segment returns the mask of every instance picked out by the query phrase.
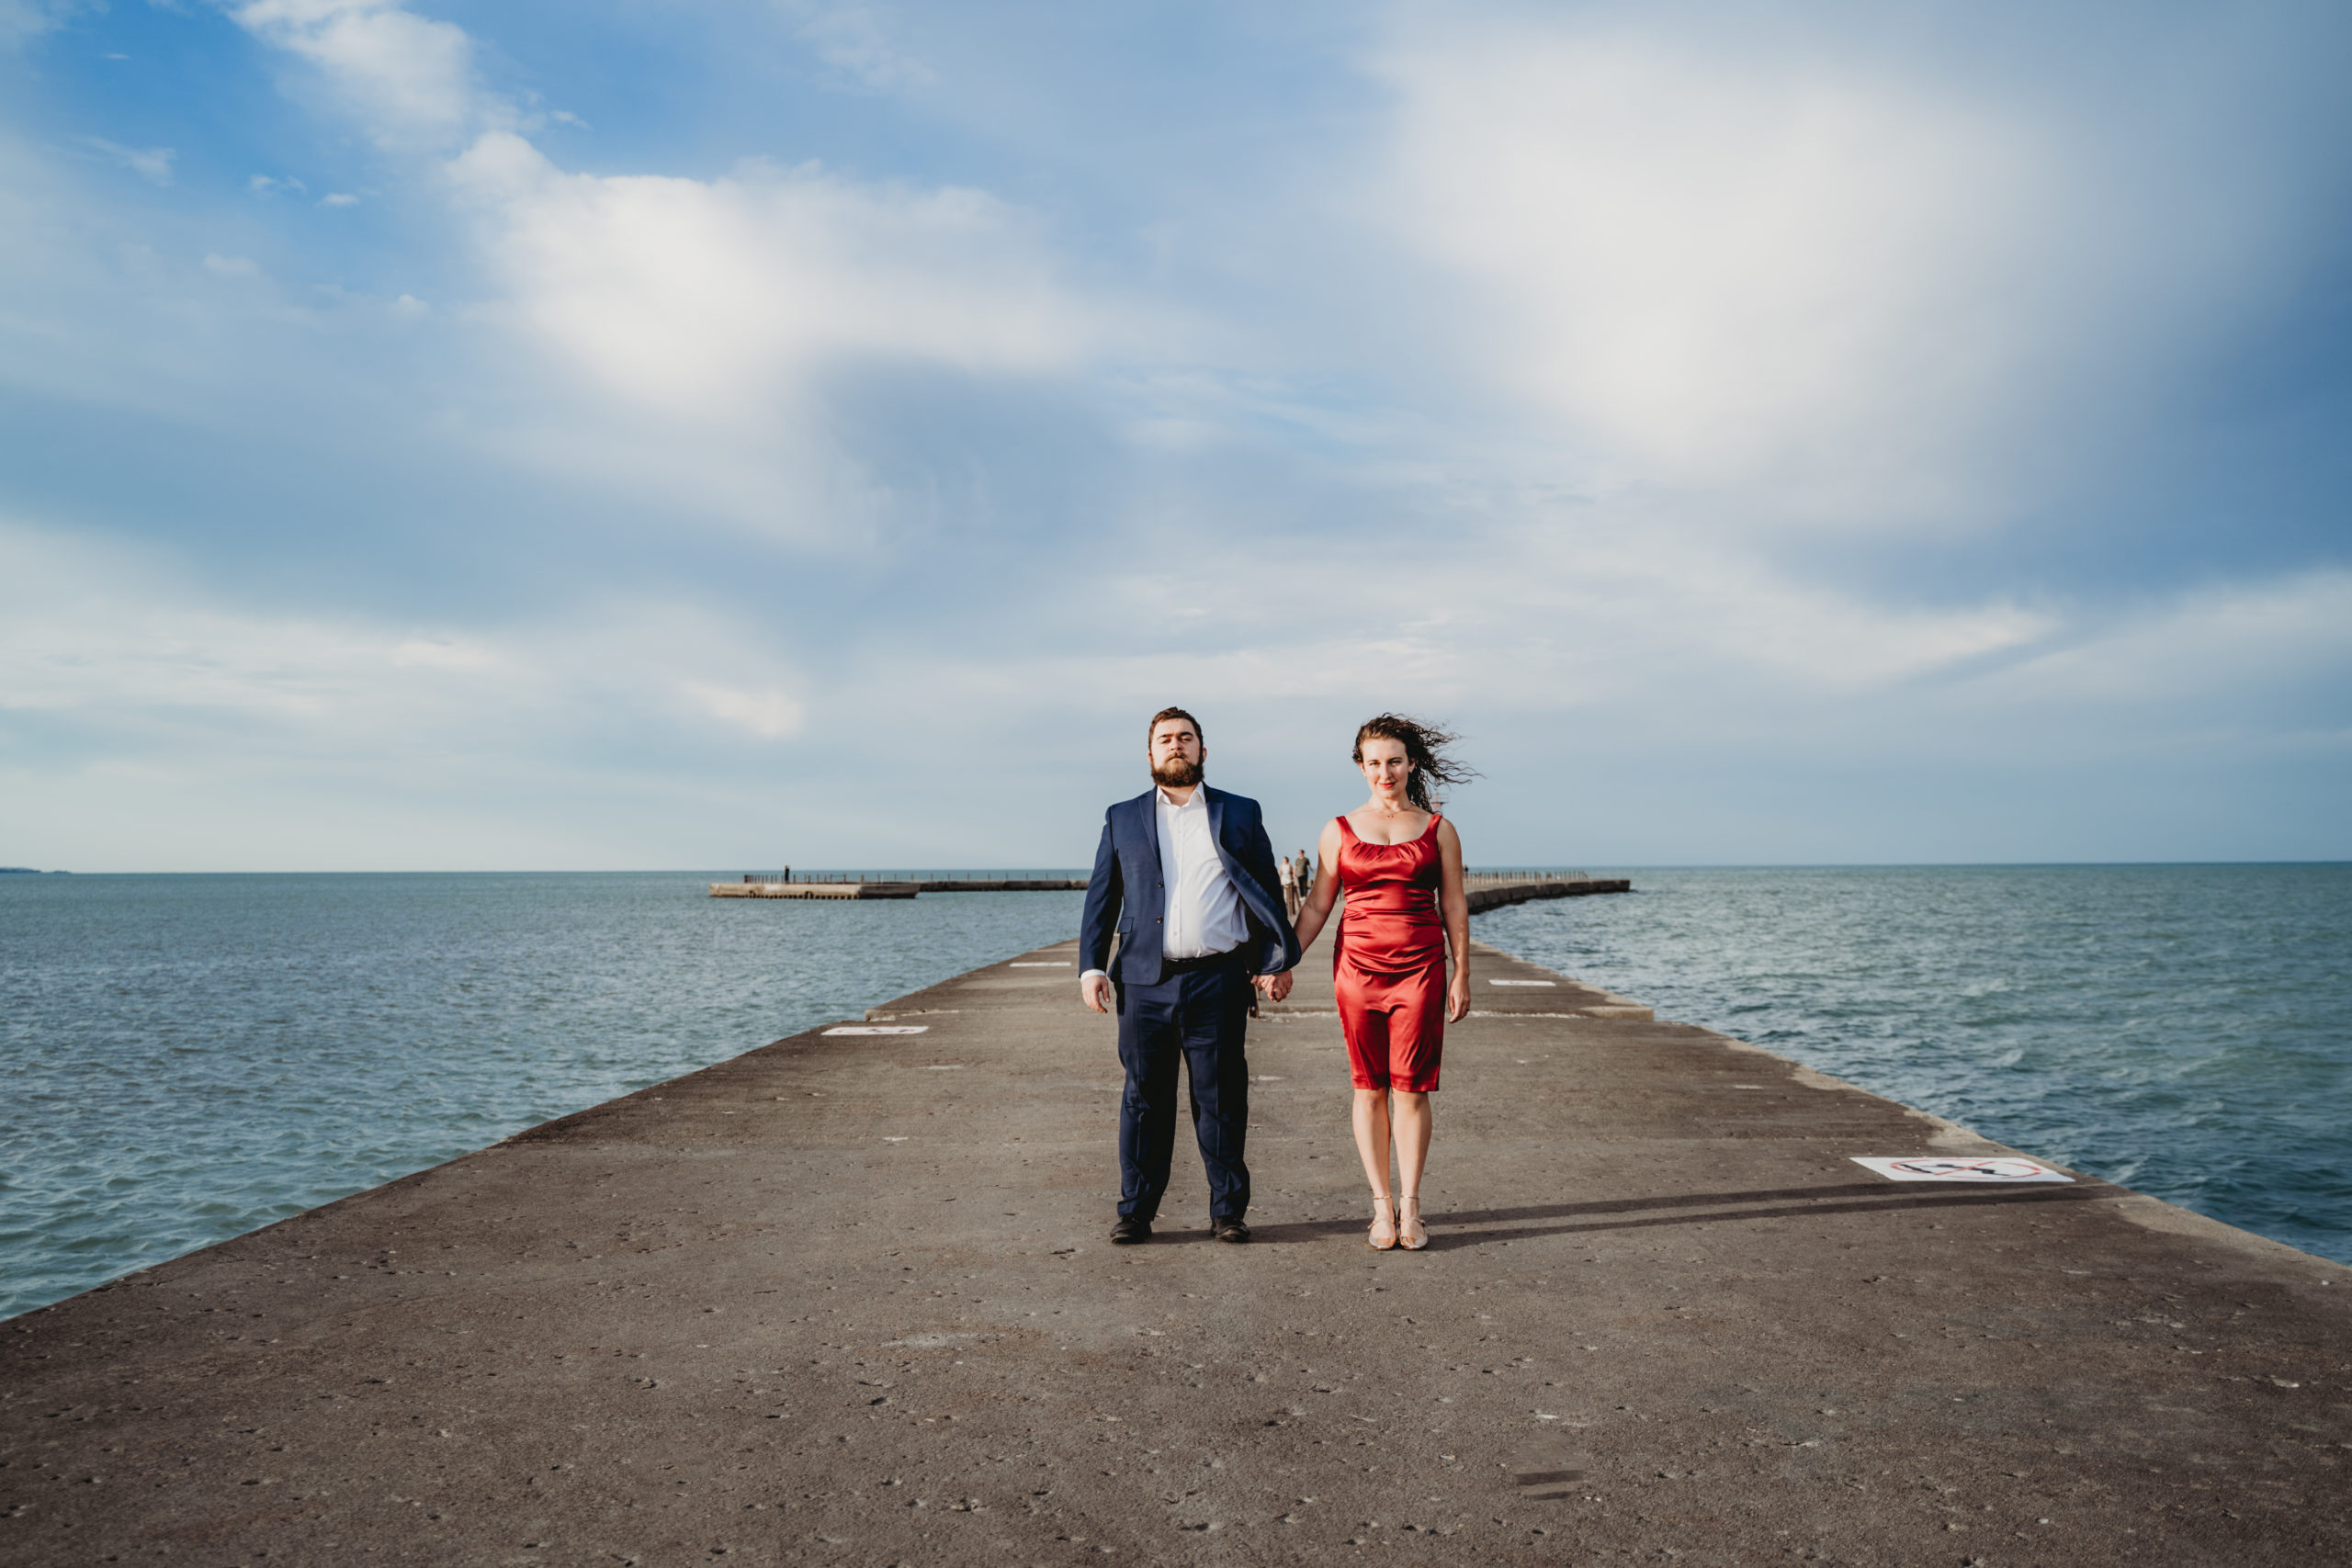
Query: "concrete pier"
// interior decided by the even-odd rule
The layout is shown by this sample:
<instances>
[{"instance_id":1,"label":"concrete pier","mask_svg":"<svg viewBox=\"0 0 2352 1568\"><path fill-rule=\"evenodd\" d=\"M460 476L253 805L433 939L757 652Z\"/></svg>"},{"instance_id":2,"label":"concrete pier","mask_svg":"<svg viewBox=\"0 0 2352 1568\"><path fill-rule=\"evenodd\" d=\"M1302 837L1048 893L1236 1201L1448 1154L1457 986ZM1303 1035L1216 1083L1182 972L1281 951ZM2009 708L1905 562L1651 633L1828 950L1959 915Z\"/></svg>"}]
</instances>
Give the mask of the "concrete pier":
<instances>
[{"instance_id":1,"label":"concrete pier","mask_svg":"<svg viewBox=\"0 0 2352 1568\"><path fill-rule=\"evenodd\" d=\"M1011 891L1083 891L1089 886L1085 879L943 878L921 880L784 881L746 876L742 881L707 884L710 897L831 899L910 898L925 892ZM1536 899L1627 892L1632 888L1628 879L1475 874L1466 880L1465 894L1471 912Z\"/></svg>"},{"instance_id":2,"label":"concrete pier","mask_svg":"<svg viewBox=\"0 0 2352 1568\"><path fill-rule=\"evenodd\" d=\"M921 885L910 882L820 882L792 883L747 880L740 883L718 882L707 885L710 897L814 899L822 900L913 899L922 890Z\"/></svg>"},{"instance_id":3,"label":"concrete pier","mask_svg":"<svg viewBox=\"0 0 2352 1568\"><path fill-rule=\"evenodd\" d=\"M1252 1026L1254 1245L1208 1242L1204 1184L1189 1146L1152 1245L1109 1247L1118 1075L1110 1022L1078 1009L1071 946L1032 953L533 1131L494 1147L0 1325L0 1562L398 1564L1548 1562L2313 1565L2352 1561L2352 1271L2100 1182L1986 1190L1886 1183L1849 1156L2005 1153L1967 1132L1704 1030L1611 1012L1634 1004L1483 949L1473 963L1477 1010L1450 1033L1429 1188L1430 1250L1373 1254L1323 953L1289 1004Z\"/></svg>"},{"instance_id":4,"label":"concrete pier","mask_svg":"<svg viewBox=\"0 0 2352 1568\"><path fill-rule=\"evenodd\" d=\"M1498 877L1473 874L1465 878L1465 897L1471 913L1532 900L1630 892L1633 886L1629 879L1538 876L1518 877Z\"/></svg>"},{"instance_id":5,"label":"concrete pier","mask_svg":"<svg viewBox=\"0 0 2352 1568\"><path fill-rule=\"evenodd\" d=\"M787 881L746 877L740 883L718 882L707 885L712 897L850 899L911 898L924 892L1081 891L1089 885L1085 879L1046 878L939 878L899 881L876 879Z\"/></svg>"}]
</instances>

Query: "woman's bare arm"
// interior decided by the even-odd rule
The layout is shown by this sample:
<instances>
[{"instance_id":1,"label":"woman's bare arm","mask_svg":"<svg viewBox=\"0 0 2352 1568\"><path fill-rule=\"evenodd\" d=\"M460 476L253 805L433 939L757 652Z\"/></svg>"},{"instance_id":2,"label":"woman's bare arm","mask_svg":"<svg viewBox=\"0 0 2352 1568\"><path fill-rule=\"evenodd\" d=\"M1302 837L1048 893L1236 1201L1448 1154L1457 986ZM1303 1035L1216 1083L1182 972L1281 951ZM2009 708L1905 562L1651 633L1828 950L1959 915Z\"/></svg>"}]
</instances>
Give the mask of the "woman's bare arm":
<instances>
[{"instance_id":1,"label":"woman's bare arm","mask_svg":"<svg viewBox=\"0 0 2352 1568\"><path fill-rule=\"evenodd\" d=\"M1470 1003L1468 964L1468 912L1464 882L1463 852L1458 834L1450 821L1441 820L1438 831L1441 863L1440 904L1442 919L1453 961L1453 973L1447 988L1448 1021L1460 1021L1468 1013Z\"/></svg>"},{"instance_id":2,"label":"woman's bare arm","mask_svg":"<svg viewBox=\"0 0 2352 1568\"><path fill-rule=\"evenodd\" d=\"M1295 928L1302 952L1313 943L1324 927L1339 897L1338 862L1341 844L1340 831L1336 820L1326 823L1317 843L1316 875L1313 887L1303 903Z\"/></svg>"}]
</instances>

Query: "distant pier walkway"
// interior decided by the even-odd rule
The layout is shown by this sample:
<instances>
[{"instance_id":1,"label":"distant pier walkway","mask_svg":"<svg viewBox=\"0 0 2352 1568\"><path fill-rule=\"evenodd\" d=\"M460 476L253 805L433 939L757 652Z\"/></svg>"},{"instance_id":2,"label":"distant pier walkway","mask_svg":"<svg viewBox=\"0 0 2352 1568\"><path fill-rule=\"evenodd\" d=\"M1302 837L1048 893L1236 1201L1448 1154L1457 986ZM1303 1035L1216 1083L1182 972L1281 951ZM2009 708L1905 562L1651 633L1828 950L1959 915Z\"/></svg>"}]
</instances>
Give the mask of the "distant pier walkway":
<instances>
[{"instance_id":1,"label":"distant pier walkway","mask_svg":"<svg viewBox=\"0 0 2352 1568\"><path fill-rule=\"evenodd\" d=\"M1595 878L1584 873L1515 872L1508 873L1469 873L1465 874L1465 897L1471 912L1541 899L1631 892L1632 885L1629 879Z\"/></svg>"},{"instance_id":2,"label":"distant pier walkway","mask_svg":"<svg viewBox=\"0 0 2352 1568\"><path fill-rule=\"evenodd\" d=\"M823 899L906 899L925 892L1081 891L1089 885L1086 878L892 877L858 874L821 875L796 878L747 874L739 882L713 882L707 887L711 897ZM1479 872L1465 875L1465 892L1471 912L1532 900L1631 891L1630 880L1591 877L1582 873L1531 872Z\"/></svg>"},{"instance_id":3,"label":"distant pier walkway","mask_svg":"<svg viewBox=\"0 0 2352 1568\"><path fill-rule=\"evenodd\" d=\"M1110 1247L1118 1073L1111 1021L1078 1009L1072 943L1023 954L0 1325L0 1563L888 1564L1645 1562L2084 1568L2352 1562L2352 1271L2097 1180L2005 1189L1892 1183L1849 1156L2007 1155L1972 1134L1704 1029L1655 1021L1640 1004L1480 947L1470 1018L1449 1032L1424 1254L1370 1253L1326 953L1250 1032L1254 1245L1210 1243L1198 1156L1187 1146L1153 1244Z\"/></svg>"},{"instance_id":4,"label":"distant pier walkway","mask_svg":"<svg viewBox=\"0 0 2352 1568\"><path fill-rule=\"evenodd\" d=\"M718 882L707 885L712 897L830 899L905 899L928 892L1080 891L1088 886L1085 878L1017 878L944 877L915 879L852 875L790 880L747 875L740 883Z\"/></svg>"}]
</instances>

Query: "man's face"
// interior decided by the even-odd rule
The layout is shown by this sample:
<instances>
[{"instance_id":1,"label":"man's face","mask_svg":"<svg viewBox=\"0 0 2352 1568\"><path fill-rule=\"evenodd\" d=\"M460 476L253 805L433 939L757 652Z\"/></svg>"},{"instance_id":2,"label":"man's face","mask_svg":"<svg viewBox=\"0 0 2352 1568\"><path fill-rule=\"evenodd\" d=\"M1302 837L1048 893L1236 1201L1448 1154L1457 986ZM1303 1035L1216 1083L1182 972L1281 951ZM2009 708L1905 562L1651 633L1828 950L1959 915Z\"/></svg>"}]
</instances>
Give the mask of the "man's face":
<instances>
[{"instance_id":1,"label":"man's face","mask_svg":"<svg viewBox=\"0 0 2352 1568\"><path fill-rule=\"evenodd\" d=\"M1171 788L1186 788L1201 783L1204 749L1190 720L1166 719L1155 724L1149 739L1148 757L1152 776L1156 784Z\"/></svg>"}]
</instances>

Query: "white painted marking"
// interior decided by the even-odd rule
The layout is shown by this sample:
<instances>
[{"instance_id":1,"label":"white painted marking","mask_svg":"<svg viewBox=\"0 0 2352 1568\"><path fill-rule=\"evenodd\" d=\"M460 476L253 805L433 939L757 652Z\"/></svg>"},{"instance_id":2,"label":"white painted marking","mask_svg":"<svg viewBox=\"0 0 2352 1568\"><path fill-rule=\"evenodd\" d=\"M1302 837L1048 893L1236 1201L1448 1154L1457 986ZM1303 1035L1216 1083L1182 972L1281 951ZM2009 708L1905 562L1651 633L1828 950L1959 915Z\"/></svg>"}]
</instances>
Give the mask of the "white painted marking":
<instances>
[{"instance_id":1,"label":"white painted marking","mask_svg":"<svg viewBox=\"0 0 2352 1568\"><path fill-rule=\"evenodd\" d=\"M893 1142L899 1142L909 1141L909 1137L905 1135L895 1136L884 1135L881 1141Z\"/></svg>"},{"instance_id":2,"label":"white painted marking","mask_svg":"<svg viewBox=\"0 0 2352 1568\"><path fill-rule=\"evenodd\" d=\"M823 1032L826 1036L878 1036L916 1034L926 1032L929 1026L916 1025L846 1025L829 1029Z\"/></svg>"},{"instance_id":3,"label":"white painted marking","mask_svg":"<svg viewBox=\"0 0 2352 1568\"><path fill-rule=\"evenodd\" d=\"M1491 986L1505 987L1556 987L1558 982L1552 980L1537 980L1490 978L1489 982Z\"/></svg>"},{"instance_id":4,"label":"white painted marking","mask_svg":"<svg viewBox=\"0 0 2352 1568\"><path fill-rule=\"evenodd\" d=\"M2042 1182L2070 1183L2075 1179L2036 1160L2017 1156L1849 1156L1854 1162L1897 1181L1952 1181L1986 1183Z\"/></svg>"},{"instance_id":5,"label":"white painted marking","mask_svg":"<svg viewBox=\"0 0 2352 1568\"><path fill-rule=\"evenodd\" d=\"M922 1070L935 1070L939 1071L956 1070L965 1070L965 1065L960 1064L945 1065L934 1065L925 1066Z\"/></svg>"},{"instance_id":6,"label":"white painted marking","mask_svg":"<svg viewBox=\"0 0 2352 1568\"><path fill-rule=\"evenodd\" d=\"M1072 961L1017 961L1007 965L1011 967L1066 967L1072 966Z\"/></svg>"}]
</instances>

